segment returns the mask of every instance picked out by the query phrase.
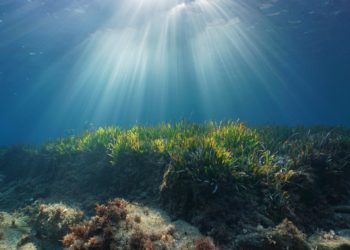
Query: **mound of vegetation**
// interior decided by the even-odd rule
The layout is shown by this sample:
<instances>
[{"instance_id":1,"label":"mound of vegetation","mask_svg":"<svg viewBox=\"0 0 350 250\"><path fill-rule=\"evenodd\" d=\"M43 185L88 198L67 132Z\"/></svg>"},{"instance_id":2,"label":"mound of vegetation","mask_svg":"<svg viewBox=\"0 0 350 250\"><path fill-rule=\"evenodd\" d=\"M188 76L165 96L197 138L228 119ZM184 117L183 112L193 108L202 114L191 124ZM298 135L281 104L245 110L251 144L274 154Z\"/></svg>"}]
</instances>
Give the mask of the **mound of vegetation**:
<instances>
[{"instance_id":1,"label":"mound of vegetation","mask_svg":"<svg viewBox=\"0 0 350 250\"><path fill-rule=\"evenodd\" d=\"M96 203L104 202L113 197L117 197L159 205L166 209L174 219L182 218L197 226L201 232L213 238L218 245L234 248L235 237L240 234L256 233L258 227L273 228L286 218L293 222L298 228L307 233L314 232L317 228L332 229L350 227L349 205L350 191L350 130L343 128L264 127L248 128L244 124L231 122L218 124L210 123L201 125L183 122L175 125L165 124L152 127L135 126L129 129L123 129L112 127L102 128L79 135L60 139L38 146L17 146L0 150L0 172L2 184L0 188L0 206L10 209L27 204L39 199L50 201L64 201L77 204L86 211L92 212Z\"/></svg>"}]
</instances>

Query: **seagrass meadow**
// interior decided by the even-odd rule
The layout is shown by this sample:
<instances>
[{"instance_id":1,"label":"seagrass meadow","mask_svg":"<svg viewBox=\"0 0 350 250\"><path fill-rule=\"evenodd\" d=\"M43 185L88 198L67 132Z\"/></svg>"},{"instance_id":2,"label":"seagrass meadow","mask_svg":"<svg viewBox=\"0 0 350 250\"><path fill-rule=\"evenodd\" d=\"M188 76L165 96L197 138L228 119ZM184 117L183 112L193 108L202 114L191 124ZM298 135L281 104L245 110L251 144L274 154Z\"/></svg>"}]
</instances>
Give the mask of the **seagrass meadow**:
<instances>
[{"instance_id":1,"label":"seagrass meadow","mask_svg":"<svg viewBox=\"0 0 350 250\"><path fill-rule=\"evenodd\" d=\"M0 152L0 207L4 212L0 214L0 244L24 249L197 249L349 249L350 203L350 130L342 127L298 127L268 126L248 127L241 122L201 123L180 122L175 124L162 124L154 126L136 126L128 128L104 127L37 145L21 145L2 148ZM17 241L1 243L5 235L12 233Z\"/></svg>"}]
</instances>

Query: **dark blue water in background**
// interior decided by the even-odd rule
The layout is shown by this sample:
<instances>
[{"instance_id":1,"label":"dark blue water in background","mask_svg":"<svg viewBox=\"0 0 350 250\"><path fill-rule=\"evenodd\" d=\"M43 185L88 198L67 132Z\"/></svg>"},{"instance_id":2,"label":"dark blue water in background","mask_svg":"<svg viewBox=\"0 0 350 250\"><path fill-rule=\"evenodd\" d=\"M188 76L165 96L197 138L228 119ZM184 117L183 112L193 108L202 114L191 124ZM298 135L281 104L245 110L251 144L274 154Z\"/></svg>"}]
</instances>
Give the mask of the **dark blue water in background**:
<instances>
[{"instance_id":1,"label":"dark blue water in background","mask_svg":"<svg viewBox=\"0 0 350 250\"><path fill-rule=\"evenodd\" d=\"M324 0L320 1L282 0L258 1L248 0L103 0L80 0L75 1L59 0L0 0L0 145L23 143L36 143L97 126L112 125L126 126L178 121L182 119L197 121L239 119L249 124L330 125L350 126L350 0Z\"/></svg>"}]
</instances>

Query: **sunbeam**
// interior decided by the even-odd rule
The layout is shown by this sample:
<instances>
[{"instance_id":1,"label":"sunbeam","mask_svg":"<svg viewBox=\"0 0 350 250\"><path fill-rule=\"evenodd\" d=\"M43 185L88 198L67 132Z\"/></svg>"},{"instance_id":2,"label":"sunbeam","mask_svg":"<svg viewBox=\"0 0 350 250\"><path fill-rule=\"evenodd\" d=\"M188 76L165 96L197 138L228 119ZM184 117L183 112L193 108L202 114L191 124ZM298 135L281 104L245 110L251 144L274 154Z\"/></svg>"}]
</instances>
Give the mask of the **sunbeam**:
<instances>
[{"instance_id":1,"label":"sunbeam","mask_svg":"<svg viewBox=\"0 0 350 250\"><path fill-rule=\"evenodd\" d=\"M263 95L278 102L275 94L282 91L289 91L275 65L282 59L274 56L278 50L287 50L274 33L268 34L255 29L253 25L264 25L269 28L269 23L254 9L243 3L236 1L219 0L171 1L146 0L142 1L121 1L108 4L116 11L78 46L79 53L72 68L67 74L69 86L56 96L55 107L64 97L65 103L61 104L60 111L64 114L77 107L85 120L98 121L109 119L133 122L140 120L146 122L153 122L171 118L174 110L188 110L176 116L188 117L193 112L201 113L205 119L210 119L216 114L230 111L238 115L243 109L247 112L262 106L260 102L267 101L257 96ZM250 103L245 102L247 98L251 99ZM275 105L282 109L284 105Z\"/></svg>"},{"instance_id":2,"label":"sunbeam","mask_svg":"<svg viewBox=\"0 0 350 250\"><path fill-rule=\"evenodd\" d=\"M316 32L330 32L329 25L320 25L320 18L312 22L292 11L292 4L274 0L263 2L252 0L108 0L43 1L31 0L24 3L19 0L1 2L0 7L7 11L0 12L0 51L3 51L1 59L3 67L0 71L0 80L7 83L2 101L13 100L10 109L2 108L8 119L15 113L25 113L23 121L29 116L35 116L31 129L33 135L38 134L47 124L51 124L52 134L61 134L70 128L80 129L89 123L129 125L136 123L153 123L186 119L201 121L239 118L254 123L277 121L287 123L308 120L312 112L318 105L316 101L327 97L327 92L317 93L310 82L318 80L318 76L309 74L312 59L305 61L304 53L310 53L315 57L317 52L306 37ZM308 9L313 5L304 3L298 7L311 18L316 14ZM331 18L341 18L343 12L330 9ZM36 113L31 112L34 105Z\"/></svg>"}]
</instances>

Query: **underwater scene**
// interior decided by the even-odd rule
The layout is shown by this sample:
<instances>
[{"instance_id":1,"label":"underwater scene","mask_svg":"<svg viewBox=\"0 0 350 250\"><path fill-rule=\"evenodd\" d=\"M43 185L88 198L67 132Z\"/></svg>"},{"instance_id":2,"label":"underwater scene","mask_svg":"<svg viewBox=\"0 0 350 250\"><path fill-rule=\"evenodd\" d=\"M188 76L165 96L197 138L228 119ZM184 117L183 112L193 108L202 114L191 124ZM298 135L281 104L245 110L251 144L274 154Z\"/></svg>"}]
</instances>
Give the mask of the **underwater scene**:
<instances>
[{"instance_id":1,"label":"underwater scene","mask_svg":"<svg viewBox=\"0 0 350 250\"><path fill-rule=\"evenodd\" d=\"M350 0L0 0L0 250L271 250L350 250Z\"/></svg>"}]
</instances>

